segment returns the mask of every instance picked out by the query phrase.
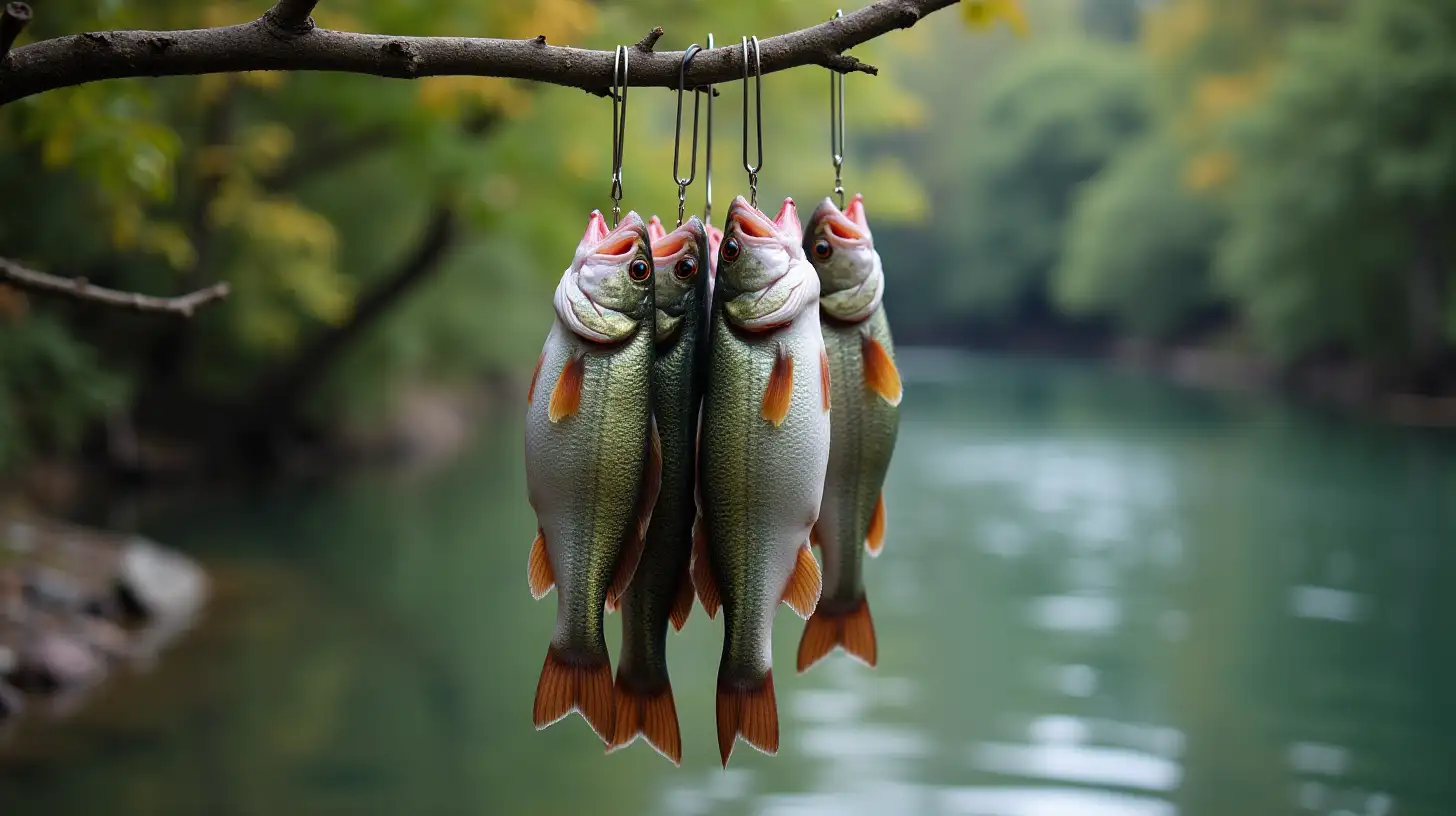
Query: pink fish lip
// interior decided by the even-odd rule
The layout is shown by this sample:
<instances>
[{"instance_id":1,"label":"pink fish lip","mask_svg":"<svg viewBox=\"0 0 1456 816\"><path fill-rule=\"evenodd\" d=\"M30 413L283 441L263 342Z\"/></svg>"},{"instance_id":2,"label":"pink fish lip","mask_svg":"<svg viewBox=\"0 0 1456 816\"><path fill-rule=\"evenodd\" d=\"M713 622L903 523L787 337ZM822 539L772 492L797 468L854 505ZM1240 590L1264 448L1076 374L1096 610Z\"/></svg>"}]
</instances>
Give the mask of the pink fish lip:
<instances>
[{"instance_id":1,"label":"pink fish lip","mask_svg":"<svg viewBox=\"0 0 1456 816\"><path fill-rule=\"evenodd\" d=\"M728 225L736 237L750 244L759 245L771 245L781 243L778 227L775 223L760 211L750 205L742 196L737 196L731 206L728 216Z\"/></svg>"},{"instance_id":2,"label":"pink fish lip","mask_svg":"<svg viewBox=\"0 0 1456 816\"><path fill-rule=\"evenodd\" d=\"M826 197L816 210L812 218L814 234L830 241L832 245L843 248L867 246L870 242L870 237L863 223L857 221L834 205L833 201ZM863 212L861 198L857 195L848 209L849 212L858 212L862 218Z\"/></svg>"},{"instance_id":3,"label":"pink fish lip","mask_svg":"<svg viewBox=\"0 0 1456 816\"><path fill-rule=\"evenodd\" d=\"M693 220L689 220L671 232L653 236L652 251L655 264L660 267L673 263L697 248L699 236L701 232L700 228L694 226Z\"/></svg>"},{"instance_id":4,"label":"pink fish lip","mask_svg":"<svg viewBox=\"0 0 1456 816\"><path fill-rule=\"evenodd\" d=\"M636 252L637 241L647 239L647 229L637 214L629 212L613 230L604 233L590 252L589 257L610 262L624 262ZM600 221L599 229L605 230L605 223L598 212L593 212L593 222L589 227L589 232Z\"/></svg>"}]
</instances>

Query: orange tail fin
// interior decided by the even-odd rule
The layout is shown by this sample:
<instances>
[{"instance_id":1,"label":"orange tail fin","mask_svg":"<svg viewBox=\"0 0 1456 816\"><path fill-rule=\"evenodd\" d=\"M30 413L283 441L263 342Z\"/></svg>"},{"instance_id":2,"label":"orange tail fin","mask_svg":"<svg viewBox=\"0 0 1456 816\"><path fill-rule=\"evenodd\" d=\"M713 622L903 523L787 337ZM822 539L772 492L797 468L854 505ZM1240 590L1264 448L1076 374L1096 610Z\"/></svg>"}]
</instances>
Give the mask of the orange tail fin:
<instances>
[{"instance_id":1,"label":"orange tail fin","mask_svg":"<svg viewBox=\"0 0 1456 816\"><path fill-rule=\"evenodd\" d=\"M771 756L777 753L779 741L779 727L771 669L765 676L761 685L750 689L719 684L716 705L719 747L723 766L727 766L736 738L740 737L751 746Z\"/></svg>"},{"instance_id":2,"label":"orange tail fin","mask_svg":"<svg viewBox=\"0 0 1456 816\"><path fill-rule=\"evenodd\" d=\"M866 599L862 598L855 607L847 611L830 610L821 605L808 621L800 641L797 658L797 671L803 673L830 653L837 646L867 666L874 667L877 661L877 642L872 619Z\"/></svg>"},{"instance_id":3,"label":"orange tail fin","mask_svg":"<svg viewBox=\"0 0 1456 816\"><path fill-rule=\"evenodd\" d=\"M624 748L641 736L659 753L680 767L682 748L677 714L670 685L655 693L641 693L626 688L619 677L615 688L616 712L614 733L607 749L608 753Z\"/></svg>"},{"instance_id":4,"label":"orange tail fin","mask_svg":"<svg viewBox=\"0 0 1456 816\"><path fill-rule=\"evenodd\" d=\"M610 741L614 725L614 702L612 676L609 660L604 657L597 662L586 662L561 654L553 647L548 649L536 692L533 714L535 729L541 730L563 719L573 711L578 712L604 742Z\"/></svg>"}]
</instances>

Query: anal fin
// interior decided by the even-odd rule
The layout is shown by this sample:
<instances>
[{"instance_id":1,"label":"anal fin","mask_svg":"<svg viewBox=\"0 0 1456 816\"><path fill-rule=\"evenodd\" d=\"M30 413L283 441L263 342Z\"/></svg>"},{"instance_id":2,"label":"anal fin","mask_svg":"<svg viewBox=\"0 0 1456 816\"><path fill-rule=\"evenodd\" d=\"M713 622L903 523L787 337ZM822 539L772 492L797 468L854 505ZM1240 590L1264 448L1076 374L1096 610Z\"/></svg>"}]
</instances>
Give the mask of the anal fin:
<instances>
[{"instance_id":1,"label":"anal fin","mask_svg":"<svg viewBox=\"0 0 1456 816\"><path fill-rule=\"evenodd\" d=\"M861 334L861 347L865 380L866 386L892 406L898 406L901 401L903 392L901 380L896 366L889 354L879 342L867 332Z\"/></svg>"},{"instance_id":2,"label":"anal fin","mask_svg":"<svg viewBox=\"0 0 1456 816\"><path fill-rule=\"evenodd\" d=\"M865 543L867 553L873 557L879 557L883 547L886 524L883 493L878 496L874 510L871 517Z\"/></svg>"},{"instance_id":3,"label":"anal fin","mask_svg":"<svg viewBox=\"0 0 1456 816\"><path fill-rule=\"evenodd\" d=\"M740 737L751 746L769 756L777 753L779 741L779 728L772 672L768 671L760 685L750 688L720 683L717 690L716 713L719 747L722 764L726 768L736 740Z\"/></svg>"},{"instance_id":4,"label":"anal fin","mask_svg":"<svg viewBox=\"0 0 1456 816\"><path fill-rule=\"evenodd\" d=\"M873 623L866 599L862 598L849 610L831 609L821 605L807 622L798 648L797 671L803 673L838 647L869 667L875 667L877 660L877 642Z\"/></svg>"},{"instance_id":5,"label":"anal fin","mask_svg":"<svg viewBox=\"0 0 1456 816\"><path fill-rule=\"evenodd\" d=\"M578 712L604 742L609 741L613 732L615 712L612 677L609 660L583 660L571 658L552 647L548 651L538 683L533 709L534 728L541 730L561 720L574 711Z\"/></svg>"},{"instance_id":6,"label":"anal fin","mask_svg":"<svg viewBox=\"0 0 1456 816\"><path fill-rule=\"evenodd\" d=\"M585 369L585 358L583 354L576 354L570 358L562 370L553 388L548 409L548 418L554 423L577 413L580 405Z\"/></svg>"},{"instance_id":7,"label":"anal fin","mask_svg":"<svg viewBox=\"0 0 1456 816\"><path fill-rule=\"evenodd\" d=\"M795 565L783 592L782 600L802 618L807 619L813 615L821 594L822 586L822 578L820 568L811 551L807 541L797 549Z\"/></svg>"},{"instance_id":8,"label":"anal fin","mask_svg":"<svg viewBox=\"0 0 1456 816\"><path fill-rule=\"evenodd\" d=\"M693 606L694 596L694 588L690 568L686 568L682 574L670 613L670 621L676 631L681 631L689 618Z\"/></svg>"},{"instance_id":9,"label":"anal fin","mask_svg":"<svg viewBox=\"0 0 1456 816\"><path fill-rule=\"evenodd\" d=\"M682 747L678 720L671 687L667 685L657 692L645 693L629 689L619 676L615 690L615 720L614 733L607 749L608 753L627 747L641 736L660 754L677 766L681 764Z\"/></svg>"},{"instance_id":10,"label":"anal fin","mask_svg":"<svg viewBox=\"0 0 1456 816\"><path fill-rule=\"evenodd\" d=\"M538 532L531 546L528 562L528 579L531 593L534 599L539 600L545 596L554 586L554 574L547 549L543 531L538 527Z\"/></svg>"},{"instance_id":11,"label":"anal fin","mask_svg":"<svg viewBox=\"0 0 1456 816\"><path fill-rule=\"evenodd\" d=\"M761 410L761 417L778 427L786 419L792 403L793 387L793 373L794 361L792 355L783 343L777 343L776 358L762 399Z\"/></svg>"},{"instance_id":12,"label":"anal fin","mask_svg":"<svg viewBox=\"0 0 1456 816\"><path fill-rule=\"evenodd\" d=\"M710 620L715 618L720 606L719 592L711 569L707 547L707 536L704 518L700 514L695 521L693 532L693 553L691 561L691 576L698 597Z\"/></svg>"}]
</instances>

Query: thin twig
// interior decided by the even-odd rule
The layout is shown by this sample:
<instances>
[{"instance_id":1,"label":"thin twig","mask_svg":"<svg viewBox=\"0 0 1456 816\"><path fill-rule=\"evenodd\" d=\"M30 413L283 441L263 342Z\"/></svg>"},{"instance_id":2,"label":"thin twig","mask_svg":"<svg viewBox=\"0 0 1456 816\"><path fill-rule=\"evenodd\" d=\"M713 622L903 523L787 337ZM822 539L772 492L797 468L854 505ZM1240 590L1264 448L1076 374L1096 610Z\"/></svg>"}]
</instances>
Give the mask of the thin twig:
<instances>
[{"instance_id":1,"label":"thin twig","mask_svg":"<svg viewBox=\"0 0 1456 816\"><path fill-rule=\"evenodd\" d=\"M10 2L5 5L0 13L0 60L4 59L15 41L31 19L32 13L30 8L27 4L20 2Z\"/></svg>"},{"instance_id":2,"label":"thin twig","mask_svg":"<svg viewBox=\"0 0 1456 816\"><path fill-rule=\"evenodd\" d=\"M14 50L0 71L0 105L51 89L122 77L188 75L265 70L349 72L397 78L449 75L487 76L531 80L605 93L611 84L614 52L548 45L537 39L520 40L450 37L406 37L343 32L317 28L280 37L280 19L295 19L297 12L311 3L282 0L261 19L241 25L186 31L122 31L74 35L36 42ZM761 40L762 72L770 73L807 65L874 74L878 69L842 53L894 30L912 26L926 15L954 4L959 0L879 0L853 13L802 30ZM741 50L735 45L697 53L686 77L688 84L697 87L742 79ZM676 88L683 52L639 52L632 57L631 86Z\"/></svg>"},{"instance_id":3,"label":"thin twig","mask_svg":"<svg viewBox=\"0 0 1456 816\"><path fill-rule=\"evenodd\" d=\"M74 299L141 312L172 314L190 318L196 309L211 302L225 298L229 293L228 283L220 283L183 296L167 298L151 296L94 286L82 278L63 278L27 269L12 261L0 257L0 283L28 291L66 296Z\"/></svg>"}]
</instances>

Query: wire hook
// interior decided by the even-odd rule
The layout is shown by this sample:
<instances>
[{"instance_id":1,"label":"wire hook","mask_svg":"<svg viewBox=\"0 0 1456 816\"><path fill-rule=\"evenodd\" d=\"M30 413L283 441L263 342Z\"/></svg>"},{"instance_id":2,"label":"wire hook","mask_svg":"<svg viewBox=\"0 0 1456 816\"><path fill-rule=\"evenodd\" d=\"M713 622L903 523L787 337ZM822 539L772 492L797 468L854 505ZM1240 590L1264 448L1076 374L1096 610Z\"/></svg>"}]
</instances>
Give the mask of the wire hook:
<instances>
[{"instance_id":1,"label":"wire hook","mask_svg":"<svg viewBox=\"0 0 1456 816\"><path fill-rule=\"evenodd\" d=\"M686 51L680 66L675 127L673 166L673 177L678 187L678 209L677 226L681 226L685 218L686 206L686 188L695 180L699 124L699 110L701 98L698 92L694 90L693 120L690 174L686 177L681 176L679 169L680 161L680 146L682 127L681 123L686 72L691 60L701 49L695 42Z\"/></svg>"},{"instance_id":2,"label":"wire hook","mask_svg":"<svg viewBox=\"0 0 1456 816\"><path fill-rule=\"evenodd\" d=\"M743 58L743 79L744 83L743 104L743 166L749 177L750 193L750 204L756 208L757 182L757 174L762 167L763 155L763 133L761 117L761 82L762 78L761 59L758 37L752 37L754 56L755 99L757 146L757 164L750 164L749 159L748 137L749 123L749 54L748 47L750 38L746 36L742 38Z\"/></svg>"},{"instance_id":3,"label":"wire hook","mask_svg":"<svg viewBox=\"0 0 1456 816\"><path fill-rule=\"evenodd\" d=\"M844 74L831 68L830 102L831 154L835 173L834 192L838 199L838 205L843 210L845 193L842 183L842 167L844 159L845 142L844 135L844 105L843 92ZM840 8L831 19L842 18L844 12Z\"/></svg>"},{"instance_id":4,"label":"wire hook","mask_svg":"<svg viewBox=\"0 0 1456 816\"><path fill-rule=\"evenodd\" d=\"M712 152L713 130L713 98L714 94L712 85L707 85L705 92L707 97L706 106L706 140L704 153L705 165L705 198L703 210L703 221L705 228L711 223L712 195ZM707 37L707 49L712 51L715 47L714 35L710 32Z\"/></svg>"},{"instance_id":5,"label":"wire hook","mask_svg":"<svg viewBox=\"0 0 1456 816\"><path fill-rule=\"evenodd\" d=\"M622 192L621 172L623 163L628 77L628 47L619 44L616 50L614 61L613 86L613 147L611 193L613 204L613 229L617 226L620 217Z\"/></svg>"}]
</instances>

